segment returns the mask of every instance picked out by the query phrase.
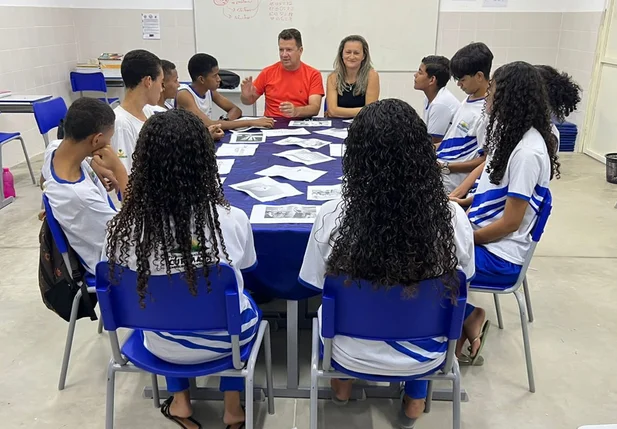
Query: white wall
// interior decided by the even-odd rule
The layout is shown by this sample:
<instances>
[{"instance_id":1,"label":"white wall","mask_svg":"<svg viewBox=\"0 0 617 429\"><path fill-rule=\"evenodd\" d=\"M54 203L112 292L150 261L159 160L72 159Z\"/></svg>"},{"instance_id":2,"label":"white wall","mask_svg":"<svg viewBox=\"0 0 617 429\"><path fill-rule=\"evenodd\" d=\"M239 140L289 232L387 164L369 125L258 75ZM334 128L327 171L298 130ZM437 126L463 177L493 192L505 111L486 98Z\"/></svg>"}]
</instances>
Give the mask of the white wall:
<instances>
[{"instance_id":1,"label":"white wall","mask_svg":"<svg viewBox=\"0 0 617 429\"><path fill-rule=\"evenodd\" d=\"M596 11L604 11L606 0L508 0L508 7L496 8L489 8L483 7L484 0L441 0L441 4L440 8L442 12L482 11L509 12L573 12Z\"/></svg>"}]
</instances>

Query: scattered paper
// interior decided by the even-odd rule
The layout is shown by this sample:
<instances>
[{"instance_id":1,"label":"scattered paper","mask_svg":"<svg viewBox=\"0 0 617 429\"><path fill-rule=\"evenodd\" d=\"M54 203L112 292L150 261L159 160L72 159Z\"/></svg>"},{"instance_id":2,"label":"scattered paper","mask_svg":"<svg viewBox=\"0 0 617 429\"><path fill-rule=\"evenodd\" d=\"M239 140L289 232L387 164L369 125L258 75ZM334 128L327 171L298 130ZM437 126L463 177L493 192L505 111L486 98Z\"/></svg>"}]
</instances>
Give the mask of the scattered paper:
<instances>
[{"instance_id":1,"label":"scattered paper","mask_svg":"<svg viewBox=\"0 0 617 429\"><path fill-rule=\"evenodd\" d=\"M239 132L235 133L232 133L230 143L264 143L266 140L266 136L262 133L256 133Z\"/></svg>"},{"instance_id":2,"label":"scattered paper","mask_svg":"<svg viewBox=\"0 0 617 429\"><path fill-rule=\"evenodd\" d=\"M296 127L331 127L332 125L332 121L330 120L295 120L289 122L289 126Z\"/></svg>"},{"instance_id":3,"label":"scattered paper","mask_svg":"<svg viewBox=\"0 0 617 429\"><path fill-rule=\"evenodd\" d=\"M345 154L346 146L342 144L336 144L332 143L334 144L330 144L330 156L335 157L341 157Z\"/></svg>"},{"instance_id":4,"label":"scattered paper","mask_svg":"<svg viewBox=\"0 0 617 429\"><path fill-rule=\"evenodd\" d=\"M252 126L248 126L246 127L238 128L234 130L231 130L232 133L242 133L248 131L252 129L263 129L263 127ZM241 117L234 120L239 121L243 121L254 120L263 119L259 117Z\"/></svg>"},{"instance_id":5,"label":"scattered paper","mask_svg":"<svg viewBox=\"0 0 617 429\"><path fill-rule=\"evenodd\" d=\"M337 185L323 186L307 186L307 200L315 200L324 201L337 199L341 197L342 189L342 184Z\"/></svg>"},{"instance_id":6,"label":"scattered paper","mask_svg":"<svg viewBox=\"0 0 617 429\"><path fill-rule=\"evenodd\" d=\"M284 205L280 206L268 205L255 205L253 208L250 219L251 223L277 224L294 223L313 223L321 206L309 205Z\"/></svg>"},{"instance_id":7,"label":"scattered paper","mask_svg":"<svg viewBox=\"0 0 617 429\"><path fill-rule=\"evenodd\" d=\"M278 182L269 177L262 177L260 178L235 184L229 186L234 189L246 193L252 197L262 202L266 202L290 196L302 195L302 192L299 191L291 185Z\"/></svg>"},{"instance_id":8,"label":"scattered paper","mask_svg":"<svg viewBox=\"0 0 617 429\"><path fill-rule=\"evenodd\" d=\"M298 149L294 150L290 150L273 155L277 156L282 157L294 162L298 162L302 163L306 165L312 165L320 163L334 160L334 158L328 156L318 152L313 152L306 149Z\"/></svg>"},{"instance_id":9,"label":"scattered paper","mask_svg":"<svg viewBox=\"0 0 617 429\"><path fill-rule=\"evenodd\" d=\"M267 137L276 137L296 135L308 135L311 133L304 128L300 128L294 129L282 128L284 129L277 129L263 130L262 133Z\"/></svg>"},{"instance_id":10,"label":"scattered paper","mask_svg":"<svg viewBox=\"0 0 617 429\"><path fill-rule=\"evenodd\" d=\"M331 143L327 141L313 138L307 139L296 137L290 137L274 142L274 144L281 145L296 145L301 147L306 148L318 149L327 145Z\"/></svg>"},{"instance_id":11,"label":"scattered paper","mask_svg":"<svg viewBox=\"0 0 617 429\"><path fill-rule=\"evenodd\" d=\"M221 184L223 184L225 182L226 178L227 177L221 177Z\"/></svg>"},{"instance_id":12,"label":"scattered paper","mask_svg":"<svg viewBox=\"0 0 617 429\"><path fill-rule=\"evenodd\" d=\"M290 180L308 182L312 182L327 173L326 171L316 170L306 167L291 167L275 165L255 173L255 175L273 177L282 177Z\"/></svg>"},{"instance_id":13,"label":"scattered paper","mask_svg":"<svg viewBox=\"0 0 617 429\"><path fill-rule=\"evenodd\" d=\"M255 152L259 146L258 144L222 144L216 153L217 156L254 156Z\"/></svg>"},{"instance_id":14,"label":"scattered paper","mask_svg":"<svg viewBox=\"0 0 617 429\"><path fill-rule=\"evenodd\" d=\"M347 120L343 120L344 123L352 123L353 121L353 119L349 119Z\"/></svg>"},{"instance_id":15,"label":"scattered paper","mask_svg":"<svg viewBox=\"0 0 617 429\"><path fill-rule=\"evenodd\" d=\"M221 160L217 160L217 165L219 173L219 175L225 175L229 174L235 162L235 159L219 159Z\"/></svg>"},{"instance_id":16,"label":"scattered paper","mask_svg":"<svg viewBox=\"0 0 617 429\"><path fill-rule=\"evenodd\" d=\"M348 130L346 129L342 129L330 128L330 129L318 131L315 131L315 133L329 136L341 139L346 139L348 135Z\"/></svg>"}]
</instances>

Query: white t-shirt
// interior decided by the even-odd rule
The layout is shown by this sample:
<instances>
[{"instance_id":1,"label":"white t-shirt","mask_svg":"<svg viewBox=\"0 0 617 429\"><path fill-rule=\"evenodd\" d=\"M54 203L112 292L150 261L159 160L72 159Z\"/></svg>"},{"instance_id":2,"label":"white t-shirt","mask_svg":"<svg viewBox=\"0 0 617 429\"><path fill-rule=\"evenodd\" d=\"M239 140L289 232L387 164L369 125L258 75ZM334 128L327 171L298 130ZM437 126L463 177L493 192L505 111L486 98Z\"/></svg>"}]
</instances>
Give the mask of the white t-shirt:
<instances>
[{"instance_id":1,"label":"white t-shirt","mask_svg":"<svg viewBox=\"0 0 617 429\"><path fill-rule=\"evenodd\" d=\"M57 139L59 140L54 140L49 143L45 150L43 163L41 173L45 181L51 177L50 164L51 166L51 157L54 151L58 148L62 141L61 139Z\"/></svg>"},{"instance_id":2,"label":"white t-shirt","mask_svg":"<svg viewBox=\"0 0 617 429\"><path fill-rule=\"evenodd\" d=\"M108 195L103 185L86 161L81 162L82 177L77 182L69 182L57 177L53 167L53 159L57 150L47 148L45 157L44 172L48 172L49 176L45 176L44 192L48 199L54 216L65 234L69 244L80 257L85 268L89 273L94 274L96 265L101 259L107 224L116 214Z\"/></svg>"},{"instance_id":3,"label":"white t-shirt","mask_svg":"<svg viewBox=\"0 0 617 429\"><path fill-rule=\"evenodd\" d=\"M243 346L252 340L258 329L259 318L257 308L244 292L243 279L241 271L251 267L257 263L251 226L247 215L240 209L232 207L228 210L222 207L217 207L221 231L231 263L226 258L219 243L218 255L222 263L230 264L235 271L240 297L240 310L243 321L240 345ZM175 364L193 364L202 363L223 358L231 355L231 342L228 331L207 332L208 338L193 335L186 336L164 332L144 332L144 345L152 353L161 359ZM159 268L154 262L151 255L150 262L151 276L159 275L167 276L165 262L161 260ZM180 255L170 254L171 272L175 273L183 271ZM134 249L129 251L129 260L128 267L134 271L138 267ZM210 231L206 231L206 240L211 237ZM187 347L181 343L191 343L191 347ZM194 252L194 259L199 255ZM228 351L221 353L221 348ZM211 339L217 336L221 339ZM105 254L102 259L107 259Z\"/></svg>"},{"instance_id":4,"label":"white t-shirt","mask_svg":"<svg viewBox=\"0 0 617 429\"><path fill-rule=\"evenodd\" d=\"M116 117L115 122L115 131L112 140L112 146L129 174L131 173L132 163L132 157L138 137L144 122L125 110L122 106L117 106L114 111ZM148 118L154 114L156 110L150 105L145 105L143 109L144 115Z\"/></svg>"},{"instance_id":5,"label":"white t-shirt","mask_svg":"<svg viewBox=\"0 0 617 429\"><path fill-rule=\"evenodd\" d=\"M438 149L437 152L438 161L443 162L454 163L468 161L472 160L480 156L483 152L478 140L478 135L483 127L485 127L483 113L485 99L479 99L471 101L467 98L461 104L459 109L453 118L452 123ZM448 194L458 187L469 173L452 173L447 175L443 173L442 177Z\"/></svg>"},{"instance_id":6,"label":"white t-shirt","mask_svg":"<svg viewBox=\"0 0 617 429\"><path fill-rule=\"evenodd\" d=\"M514 264L522 265L531 244L530 234L538 215L543 201L548 192L551 170L551 161L544 140L541 135L534 127L527 131L510 156L503 179L499 185L495 185L490 182L488 173L484 171L479 181L472 205L469 210L468 216L475 230L489 226L503 216L507 197L511 197L523 199L529 202L522 222L518 230L495 242L484 245L491 253ZM487 165L491 161L487 158Z\"/></svg>"},{"instance_id":7,"label":"white t-shirt","mask_svg":"<svg viewBox=\"0 0 617 429\"><path fill-rule=\"evenodd\" d=\"M427 125L428 133L434 137L444 137L452 122L454 116L462 104L451 92L447 87L442 87L435 98L430 104L427 97L425 99L424 120Z\"/></svg>"},{"instance_id":8,"label":"white t-shirt","mask_svg":"<svg viewBox=\"0 0 617 429\"><path fill-rule=\"evenodd\" d=\"M202 97L195 92L191 85L181 84L179 88L178 92L183 91L188 91L193 97L197 106L208 118L212 119L212 96L211 91L207 91L204 97Z\"/></svg>"},{"instance_id":9,"label":"white t-shirt","mask_svg":"<svg viewBox=\"0 0 617 429\"><path fill-rule=\"evenodd\" d=\"M442 366L448 346L447 337L439 337L414 343L406 342L385 342L359 339L340 335L336 335L333 340L333 359L343 367L354 372L388 376L410 376L423 374ZM331 236L334 232L332 239L336 239L340 225L339 218L344 211L342 199L326 202L321 208L313 226L300 273L300 280L318 289L323 289L325 280L327 263L332 251ZM470 224L462 208L451 201L450 205L453 215L454 235L459 268L464 272L469 281L475 274L473 232ZM321 326L321 307L318 313ZM412 356L423 356L418 360ZM431 352L425 350L430 346ZM435 347L436 342L439 347Z\"/></svg>"}]
</instances>

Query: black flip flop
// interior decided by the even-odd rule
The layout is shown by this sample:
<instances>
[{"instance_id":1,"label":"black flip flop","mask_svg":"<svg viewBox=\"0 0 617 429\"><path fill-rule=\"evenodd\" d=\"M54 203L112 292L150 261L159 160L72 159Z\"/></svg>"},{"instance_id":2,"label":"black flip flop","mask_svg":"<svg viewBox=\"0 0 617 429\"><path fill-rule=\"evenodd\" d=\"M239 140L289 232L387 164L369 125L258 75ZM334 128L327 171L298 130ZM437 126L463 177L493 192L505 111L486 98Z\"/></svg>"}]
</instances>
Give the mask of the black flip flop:
<instances>
[{"instance_id":1,"label":"black flip flop","mask_svg":"<svg viewBox=\"0 0 617 429\"><path fill-rule=\"evenodd\" d=\"M181 418L171 415L169 410L172 402L173 402L173 395L166 400L164 402L161 406L160 410L164 417L172 421L182 428L185 429L189 429L182 423ZM199 429L202 429L202 425L197 421L191 417L185 418L196 425L197 425Z\"/></svg>"},{"instance_id":2,"label":"black flip flop","mask_svg":"<svg viewBox=\"0 0 617 429\"><path fill-rule=\"evenodd\" d=\"M245 427L245 422L243 422L242 421L241 426L238 427L238 429L244 429ZM232 425L229 425L225 428L227 429L231 429Z\"/></svg>"}]
</instances>

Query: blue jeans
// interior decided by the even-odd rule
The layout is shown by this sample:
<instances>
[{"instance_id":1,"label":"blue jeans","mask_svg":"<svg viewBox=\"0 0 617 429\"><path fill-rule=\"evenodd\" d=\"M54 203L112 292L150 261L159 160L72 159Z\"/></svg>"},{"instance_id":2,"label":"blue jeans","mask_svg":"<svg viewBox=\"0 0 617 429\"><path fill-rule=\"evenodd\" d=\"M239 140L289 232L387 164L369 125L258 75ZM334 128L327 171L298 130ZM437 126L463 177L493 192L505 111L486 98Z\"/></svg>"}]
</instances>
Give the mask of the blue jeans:
<instances>
[{"instance_id":1,"label":"blue jeans","mask_svg":"<svg viewBox=\"0 0 617 429\"><path fill-rule=\"evenodd\" d=\"M240 377L220 377L220 392L235 391L244 391L244 378ZM189 379L187 378L165 377L168 392L172 393L181 392L189 389Z\"/></svg>"}]
</instances>

